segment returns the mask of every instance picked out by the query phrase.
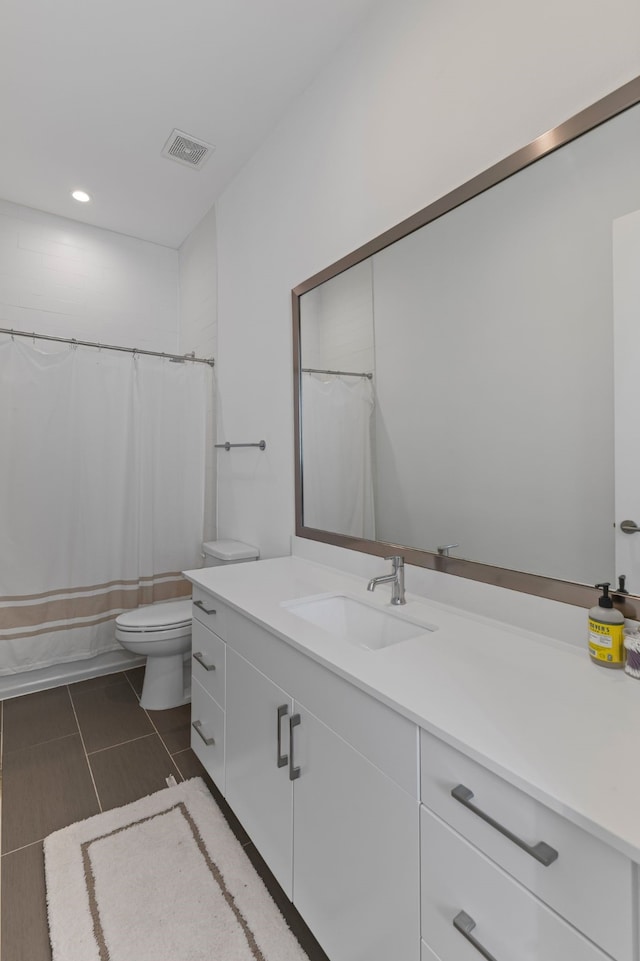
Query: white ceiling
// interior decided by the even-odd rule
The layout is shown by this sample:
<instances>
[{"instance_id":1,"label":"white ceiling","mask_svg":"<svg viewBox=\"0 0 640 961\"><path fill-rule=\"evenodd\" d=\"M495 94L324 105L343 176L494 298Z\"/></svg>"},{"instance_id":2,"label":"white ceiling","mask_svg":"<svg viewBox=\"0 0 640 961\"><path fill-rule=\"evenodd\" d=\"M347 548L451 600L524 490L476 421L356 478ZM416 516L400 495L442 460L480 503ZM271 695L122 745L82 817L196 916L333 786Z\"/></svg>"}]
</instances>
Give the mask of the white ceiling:
<instances>
[{"instance_id":1,"label":"white ceiling","mask_svg":"<svg viewBox=\"0 0 640 961\"><path fill-rule=\"evenodd\" d=\"M301 91L308 85L376 0L2 0L0 31L0 198L170 246L178 247ZM217 147L199 171L161 157L161 150L174 127ZM81 186L93 196L91 204L81 205L71 199L70 191Z\"/></svg>"}]
</instances>

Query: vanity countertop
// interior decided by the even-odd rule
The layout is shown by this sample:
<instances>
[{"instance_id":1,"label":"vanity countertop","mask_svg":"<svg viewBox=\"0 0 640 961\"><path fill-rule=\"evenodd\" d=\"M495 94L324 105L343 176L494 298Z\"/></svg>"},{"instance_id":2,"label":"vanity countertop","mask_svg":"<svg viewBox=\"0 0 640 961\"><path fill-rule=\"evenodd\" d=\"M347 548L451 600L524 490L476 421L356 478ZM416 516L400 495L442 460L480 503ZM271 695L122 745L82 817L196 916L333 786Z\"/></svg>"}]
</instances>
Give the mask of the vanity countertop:
<instances>
[{"instance_id":1,"label":"vanity countertop","mask_svg":"<svg viewBox=\"0 0 640 961\"><path fill-rule=\"evenodd\" d=\"M373 593L367 592L365 579L292 556L270 560L184 572L188 579L346 679L636 861L640 862L640 770L633 748L640 725L640 682L619 671L609 671L592 666L585 643L584 650L410 594L403 608L390 608L390 585L382 585ZM282 604L295 599L337 593L348 595L437 630L373 652L336 637L296 616Z\"/></svg>"}]
</instances>

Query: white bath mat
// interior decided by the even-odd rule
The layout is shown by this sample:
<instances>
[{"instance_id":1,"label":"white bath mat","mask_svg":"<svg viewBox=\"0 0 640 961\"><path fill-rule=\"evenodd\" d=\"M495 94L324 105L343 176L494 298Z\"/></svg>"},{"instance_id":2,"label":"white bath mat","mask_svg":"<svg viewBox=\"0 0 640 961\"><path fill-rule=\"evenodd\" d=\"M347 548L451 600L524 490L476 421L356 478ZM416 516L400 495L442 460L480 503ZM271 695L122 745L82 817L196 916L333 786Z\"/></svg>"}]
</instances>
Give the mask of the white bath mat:
<instances>
[{"instance_id":1,"label":"white bath mat","mask_svg":"<svg viewBox=\"0 0 640 961\"><path fill-rule=\"evenodd\" d=\"M49 926L54 961L309 961L199 777L127 805L79 822L50 835L44 843Z\"/></svg>"}]
</instances>

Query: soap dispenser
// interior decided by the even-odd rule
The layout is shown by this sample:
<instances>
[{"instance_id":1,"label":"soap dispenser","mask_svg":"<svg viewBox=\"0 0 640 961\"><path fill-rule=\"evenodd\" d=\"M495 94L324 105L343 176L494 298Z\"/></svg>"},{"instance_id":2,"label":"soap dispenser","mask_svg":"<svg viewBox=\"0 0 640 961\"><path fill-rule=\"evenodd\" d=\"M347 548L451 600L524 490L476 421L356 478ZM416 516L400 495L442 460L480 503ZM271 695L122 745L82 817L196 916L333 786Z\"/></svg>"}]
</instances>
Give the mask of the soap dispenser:
<instances>
[{"instance_id":1,"label":"soap dispenser","mask_svg":"<svg viewBox=\"0 0 640 961\"><path fill-rule=\"evenodd\" d=\"M610 582L594 585L603 592L598 601L598 605L589 610L589 652L593 663L599 666L611 668L623 668L625 656L624 641L624 615L613 607L613 602L609 594Z\"/></svg>"}]
</instances>

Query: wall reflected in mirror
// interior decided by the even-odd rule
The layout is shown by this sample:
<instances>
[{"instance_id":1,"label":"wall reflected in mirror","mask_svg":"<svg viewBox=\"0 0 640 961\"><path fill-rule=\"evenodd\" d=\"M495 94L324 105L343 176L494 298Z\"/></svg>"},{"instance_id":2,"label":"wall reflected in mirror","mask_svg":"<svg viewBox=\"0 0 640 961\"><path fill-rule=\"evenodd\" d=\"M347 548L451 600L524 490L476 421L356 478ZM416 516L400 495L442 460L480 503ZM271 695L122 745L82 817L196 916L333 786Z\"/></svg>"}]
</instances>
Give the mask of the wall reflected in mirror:
<instances>
[{"instance_id":1,"label":"wall reflected in mirror","mask_svg":"<svg viewBox=\"0 0 640 961\"><path fill-rule=\"evenodd\" d=\"M640 465L629 461L629 434L615 446L614 408L618 375L613 369L616 316L640 316L628 270L640 252L639 232L629 226L640 206L640 106L635 106L300 296L300 431L303 527L433 552L455 543L450 555L501 568L590 585L625 572L631 593L640 593L640 534L636 572L618 568L634 561L630 541L617 551L619 510L640 520L640 485L631 486L625 504L616 504L616 472L640 471ZM640 368L640 337L627 319L619 334L625 344L616 355ZM640 397L634 417L640 422Z\"/></svg>"}]
</instances>

